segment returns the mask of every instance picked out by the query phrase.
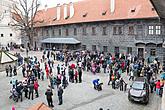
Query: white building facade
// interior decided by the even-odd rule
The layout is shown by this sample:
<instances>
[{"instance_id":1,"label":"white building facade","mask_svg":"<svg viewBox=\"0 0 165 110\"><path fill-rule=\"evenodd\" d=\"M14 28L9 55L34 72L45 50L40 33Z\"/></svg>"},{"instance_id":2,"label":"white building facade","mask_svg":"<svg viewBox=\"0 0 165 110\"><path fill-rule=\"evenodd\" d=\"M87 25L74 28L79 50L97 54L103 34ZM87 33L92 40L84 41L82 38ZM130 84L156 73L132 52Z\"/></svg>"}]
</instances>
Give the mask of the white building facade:
<instances>
[{"instance_id":1,"label":"white building facade","mask_svg":"<svg viewBox=\"0 0 165 110\"><path fill-rule=\"evenodd\" d=\"M9 44L21 44L21 42L20 31L13 28L12 27L10 24L11 24L12 20L11 7L16 3L12 0L0 0L0 47L5 46L7 46Z\"/></svg>"}]
</instances>

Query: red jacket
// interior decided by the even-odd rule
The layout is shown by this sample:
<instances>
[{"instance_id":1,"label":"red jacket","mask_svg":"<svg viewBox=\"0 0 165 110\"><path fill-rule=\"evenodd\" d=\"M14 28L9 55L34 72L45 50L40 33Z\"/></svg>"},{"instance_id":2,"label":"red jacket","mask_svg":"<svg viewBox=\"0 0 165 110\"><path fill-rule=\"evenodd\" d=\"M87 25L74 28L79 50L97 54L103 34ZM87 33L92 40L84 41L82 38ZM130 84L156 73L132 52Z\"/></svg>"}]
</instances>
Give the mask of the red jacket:
<instances>
[{"instance_id":1,"label":"red jacket","mask_svg":"<svg viewBox=\"0 0 165 110\"><path fill-rule=\"evenodd\" d=\"M161 85L160 82L156 82L156 88L160 89Z\"/></svg>"},{"instance_id":2,"label":"red jacket","mask_svg":"<svg viewBox=\"0 0 165 110\"><path fill-rule=\"evenodd\" d=\"M34 89L37 90L38 90L39 85L38 82L35 81L34 84Z\"/></svg>"}]
</instances>

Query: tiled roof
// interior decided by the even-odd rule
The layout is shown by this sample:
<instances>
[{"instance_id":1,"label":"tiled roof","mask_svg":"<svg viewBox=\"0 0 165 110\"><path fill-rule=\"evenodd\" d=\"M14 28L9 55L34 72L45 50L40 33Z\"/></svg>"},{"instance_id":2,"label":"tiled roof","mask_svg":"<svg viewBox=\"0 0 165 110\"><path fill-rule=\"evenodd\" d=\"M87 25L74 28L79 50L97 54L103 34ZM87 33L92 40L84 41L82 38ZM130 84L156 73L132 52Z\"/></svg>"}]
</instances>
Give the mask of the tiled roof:
<instances>
[{"instance_id":1,"label":"tiled roof","mask_svg":"<svg viewBox=\"0 0 165 110\"><path fill-rule=\"evenodd\" d=\"M115 0L115 10L112 14L110 8L111 7L110 2L112 0L82 0L84 1L77 2L73 4L74 6L74 16L70 18L66 19L64 19L64 5L61 5L61 13L60 20L57 20L57 7L51 8L46 9L48 10L40 10L37 15L36 20L37 20L41 21L35 26L46 26L55 25L70 24L75 23L90 22L101 21L116 20L135 19L154 18L158 18L158 14L157 14L149 0ZM68 6L69 8L69 3Z\"/></svg>"},{"instance_id":2,"label":"tiled roof","mask_svg":"<svg viewBox=\"0 0 165 110\"><path fill-rule=\"evenodd\" d=\"M29 108L28 110L53 110L50 108L45 104L40 102L41 103L38 103Z\"/></svg>"}]
</instances>

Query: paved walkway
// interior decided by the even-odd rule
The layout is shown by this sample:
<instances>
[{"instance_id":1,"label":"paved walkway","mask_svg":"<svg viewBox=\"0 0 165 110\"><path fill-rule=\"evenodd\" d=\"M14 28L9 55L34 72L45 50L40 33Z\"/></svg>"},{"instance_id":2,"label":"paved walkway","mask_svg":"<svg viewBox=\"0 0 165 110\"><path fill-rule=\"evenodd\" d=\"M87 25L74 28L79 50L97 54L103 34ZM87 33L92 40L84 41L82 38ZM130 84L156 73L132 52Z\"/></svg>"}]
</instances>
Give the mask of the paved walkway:
<instances>
[{"instance_id":1,"label":"paved walkway","mask_svg":"<svg viewBox=\"0 0 165 110\"><path fill-rule=\"evenodd\" d=\"M128 93L117 90L113 90L111 87L107 85L108 78L107 74L100 73L96 75L94 75L91 73L83 72L83 82L77 84L73 83L69 83L69 85L64 91L64 104L60 106L58 105L57 90L58 89L54 89L53 93L55 94L53 96L54 110L98 110L101 106L105 110L109 108L111 110L159 110L160 104L162 99L154 94L150 94L150 101L148 105L146 105L135 103L129 102L127 96L128 98ZM48 84L47 80L43 81L39 81L39 85L40 85L39 89L39 93L40 97L33 100L29 100L25 98L23 98L23 102L14 102L8 98L10 94L9 90L10 90L11 86L9 82L11 78L7 77L5 77L5 73L1 71L0 76L0 110L10 110L13 104L14 106L15 104L16 110L25 110L38 102L43 102L47 105L46 99L44 94L46 90ZM92 80L99 77L104 84L103 86L103 90L99 92L93 89ZM20 70L17 77L20 80L22 80L22 76ZM132 82L128 82L128 78L124 73L123 75L124 79L130 84ZM36 53L31 53L29 54L36 55L36 54ZM41 53L38 53L37 55L41 56Z\"/></svg>"}]
</instances>

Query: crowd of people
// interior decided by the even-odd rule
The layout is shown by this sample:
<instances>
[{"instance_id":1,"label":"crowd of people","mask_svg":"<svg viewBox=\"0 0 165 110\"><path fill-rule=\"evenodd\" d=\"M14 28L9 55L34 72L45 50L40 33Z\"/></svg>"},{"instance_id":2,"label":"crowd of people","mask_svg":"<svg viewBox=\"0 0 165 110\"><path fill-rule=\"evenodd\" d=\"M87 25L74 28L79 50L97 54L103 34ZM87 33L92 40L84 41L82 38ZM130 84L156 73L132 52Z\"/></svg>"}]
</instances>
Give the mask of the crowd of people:
<instances>
[{"instance_id":1,"label":"crowd of people","mask_svg":"<svg viewBox=\"0 0 165 110\"><path fill-rule=\"evenodd\" d=\"M134 81L135 77L146 77L150 85L151 94L156 89L156 94L160 94L160 88L164 85L157 78L157 74L161 72L160 69L160 65L157 58L150 64L146 63L144 59L140 59L136 56L131 56L130 54L126 55L117 53L113 55L110 53L98 52L82 51L71 53L73 52L62 52L48 51L44 50L41 58L33 57L29 57L27 61L22 66L22 75L25 79L22 81L18 81L13 77L11 82L12 86L12 98L16 99L17 102L20 97L22 102L22 93L24 92L26 98L33 100L33 95L35 90L36 98L40 96L38 90L39 86L38 81L39 80L43 81L48 79L49 83L45 93L49 108L50 107L54 107L53 102L52 96L54 96L53 89L57 88L57 94L59 102L59 105L63 104L63 96L64 90L68 86L69 82L72 83L82 83L83 78L82 77L84 71L91 74L96 75L100 73L108 74L109 79L107 82L108 85L112 85L112 89L120 89L120 91L126 91L128 85L122 76L122 74L127 74L130 80ZM9 66L6 66L6 76L12 77L12 74L17 75L16 65L12 68L10 64ZM92 82L96 90L101 91L103 83L99 83L99 79L94 79ZM62 62L55 66L55 61ZM52 70L56 69L56 73Z\"/></svg>"}]
</instances>

